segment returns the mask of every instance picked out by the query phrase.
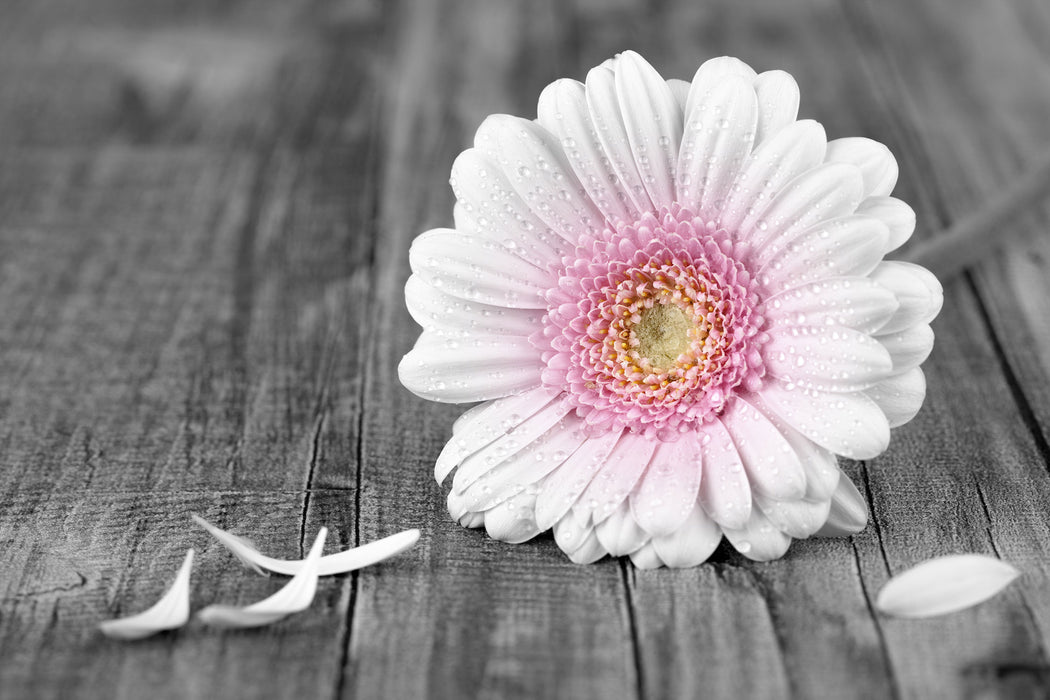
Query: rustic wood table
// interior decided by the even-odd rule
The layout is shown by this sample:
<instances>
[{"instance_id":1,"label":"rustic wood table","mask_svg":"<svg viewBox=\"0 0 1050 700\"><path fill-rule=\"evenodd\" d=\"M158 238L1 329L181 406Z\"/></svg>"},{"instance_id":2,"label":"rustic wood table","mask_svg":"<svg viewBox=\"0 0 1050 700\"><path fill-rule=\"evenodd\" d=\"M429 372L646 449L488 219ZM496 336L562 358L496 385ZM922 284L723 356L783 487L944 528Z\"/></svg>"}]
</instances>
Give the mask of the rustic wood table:
<instances>
[{"instance_id":1,"label":"rustic wood table","mask_svg":"<svg viewBox=\"0 0 1050 700\"><path fill-rule=\"evenodd\" d=\"M176 2L172 0L5 2L0 35L0 698L274 697L437 698L879 698L1046 697L1050 692L1050 237L1045 206L987 232L1012 244L945 281L946 299L928 369L927 405L875 461L844 465L871 503L872 523L848 539L798 541L781 561L754 564L725 547L695 569L641 571L618 559L581 567L568 562L548 534L514 547L451 523L431 467L461 408L423 402L400 387L395 366L419 333L403 306L408 244L421 230L451 223L450 164L486 114L534 115L539 90L557 77L583 78L587 69L626 47L640 51L666 76L686 78L709 56L736 54L760 69L786 68L802 86L802 115L822 120L831 136L866 135L889 145L901 162L900 195L918 211L920 243L977 210L1050 148L1050 5L1044 0L810 0L806 2L470 1ZM133 644L103 638L97 623L149 607L169 584L188 546L197 549L192 605L253 602L277 590L284 579L249 573L189 518L193 512L249 538L272 556L300 558L321 525L330 528L329 552L418 526L423 538L409 553L353 574L322 579L311 609L265 629L225 633L198 623ZM876 614L872 600L889 576L931 556L960 552L998 554L1024 573L1005 593L976 608L937 619L903 621Z\"/></svg>"}]
</instances>

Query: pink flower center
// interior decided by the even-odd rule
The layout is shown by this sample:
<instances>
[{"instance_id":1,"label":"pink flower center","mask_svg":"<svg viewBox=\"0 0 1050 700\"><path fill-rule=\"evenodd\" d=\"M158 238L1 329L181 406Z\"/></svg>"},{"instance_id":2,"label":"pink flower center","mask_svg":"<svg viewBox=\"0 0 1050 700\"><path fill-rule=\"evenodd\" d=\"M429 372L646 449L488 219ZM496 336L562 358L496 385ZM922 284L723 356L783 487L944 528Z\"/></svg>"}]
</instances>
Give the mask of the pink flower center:
<instances>
[{"instance_id":1,"label":"pink flower center","mask_svg":"<svg viewBox=\"0 0 1050 700\"><path fill-rule=\"evenodd\" d=\"M532 339L544 352L544 383L565 391L587 423L601 431L621 425L668 441L720 413L736 391L757 391L765 373L759 349L766 339L751 276L733 254L735 249L729 235L676 206L661 211L659 219L650 213L634 224L622 224L581 240L573 257L565 259L559 287L547 292L548 309L543 332Z\"/></svg>"}]
</instances>

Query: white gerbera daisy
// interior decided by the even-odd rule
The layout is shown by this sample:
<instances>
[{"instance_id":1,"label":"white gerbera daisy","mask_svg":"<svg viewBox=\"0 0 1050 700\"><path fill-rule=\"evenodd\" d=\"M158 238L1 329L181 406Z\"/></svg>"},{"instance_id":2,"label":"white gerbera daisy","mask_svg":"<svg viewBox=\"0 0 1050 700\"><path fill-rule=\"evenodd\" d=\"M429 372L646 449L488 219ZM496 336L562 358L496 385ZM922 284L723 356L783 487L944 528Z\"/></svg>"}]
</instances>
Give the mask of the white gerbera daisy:
<instances>
[{"instance_id":1,"label":"white gerbera daisy","mask_svg":"<svg viewBox=\"0 0 1050 700\"><path fill-rule=\"evenodd\" d=\"M439 483L456 469L447 503L454 519L500 540L520 543L552 527L557 542L574 562L592 562L606 555L629 555L638 566L693 566L707 559L724 535L743 555L761 561L782 556L793 538L858 531L865 525L866 508L855 488L839 471L835 455L869 460L888 447L890 427L908 422L919 409L926 389L920 365L932 349L930 323L941 307L941 286L925 268L881 259L911 236L916 216L907 204L890 196L898 165L885 146L861 137L828 141L819 122L796 120L799 93L795 80L781 70L758 74L739 60L721 57L702 64L691 82L665 80L640 56L629 51L590 71L585 84L561 79L543 90L535 121L504 115L489 116L452 168L455 228L426 231L412 245L407 307L425 331L398 368L403 384L421 397L444 402L484 402L461 417L435 468Z\"/></svg>"}]
</instances>

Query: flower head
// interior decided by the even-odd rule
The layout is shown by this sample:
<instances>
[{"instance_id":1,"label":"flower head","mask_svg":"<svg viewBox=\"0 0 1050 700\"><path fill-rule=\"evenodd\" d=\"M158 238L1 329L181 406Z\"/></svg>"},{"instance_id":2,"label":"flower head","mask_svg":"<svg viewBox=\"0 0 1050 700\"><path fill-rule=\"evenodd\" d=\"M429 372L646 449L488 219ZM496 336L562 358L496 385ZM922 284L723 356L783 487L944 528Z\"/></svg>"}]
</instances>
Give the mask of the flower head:
<instances>
[{"instance_id":1,"label":"flower head","mask_svg":"<svg viewBox=\"0 0 1050 700\"><path fill-rule=\"evenodd\" d=\"M863 500L837 467L836 455L865 460L887 449L890 428L913 418L926 392L920 365L933 347L929 323L941 308L941 286L925 268L881 259L911 236L916 217L908 205L890 196L898 165L884 145L860 137L829 141L817 121L797 121L798 87L782 70L758 74L735 58L712 59L701 66L691 82L664 79L638 55L628 51L590 71L585 84L561 79L543 90L535 122L499 114L487 119L453 167L455 228L425 232L413 242L406 303L425 331L398 368L405 387L428 399L450 402L485 402L464 414L436 464L439 482L456 470L448 503L452 516L499 539L518 543L552 527L559 546L576 562L593 561L606 554L629 555L638 566L692 566L706 559L724 536L745 556L762 560L782 556L793 538L858 531L865 523Z\"/></svg>"}]
</instances>

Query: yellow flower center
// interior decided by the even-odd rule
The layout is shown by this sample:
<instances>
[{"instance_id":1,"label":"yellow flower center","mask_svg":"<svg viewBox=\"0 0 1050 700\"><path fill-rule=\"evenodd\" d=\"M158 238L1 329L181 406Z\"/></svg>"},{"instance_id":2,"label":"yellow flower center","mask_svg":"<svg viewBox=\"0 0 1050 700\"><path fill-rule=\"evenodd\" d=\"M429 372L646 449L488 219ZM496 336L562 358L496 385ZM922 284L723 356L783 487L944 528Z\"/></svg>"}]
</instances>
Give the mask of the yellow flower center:
<instances>
[{"instance_id":1,"label":"yellow flower center","mask_svg":"<svg viewBox=\"0 0 1050 700\"><path fill-rule=\"evenodd\" d=\"M639 321L632 329L639 343L635 350L639 355L649 360L654 370L662 372L674 367L679 357L689 349L692 339L690 331L696 331L693 322L677 305L657 303L641 312Z\"/></svg>"}]
</instances>

